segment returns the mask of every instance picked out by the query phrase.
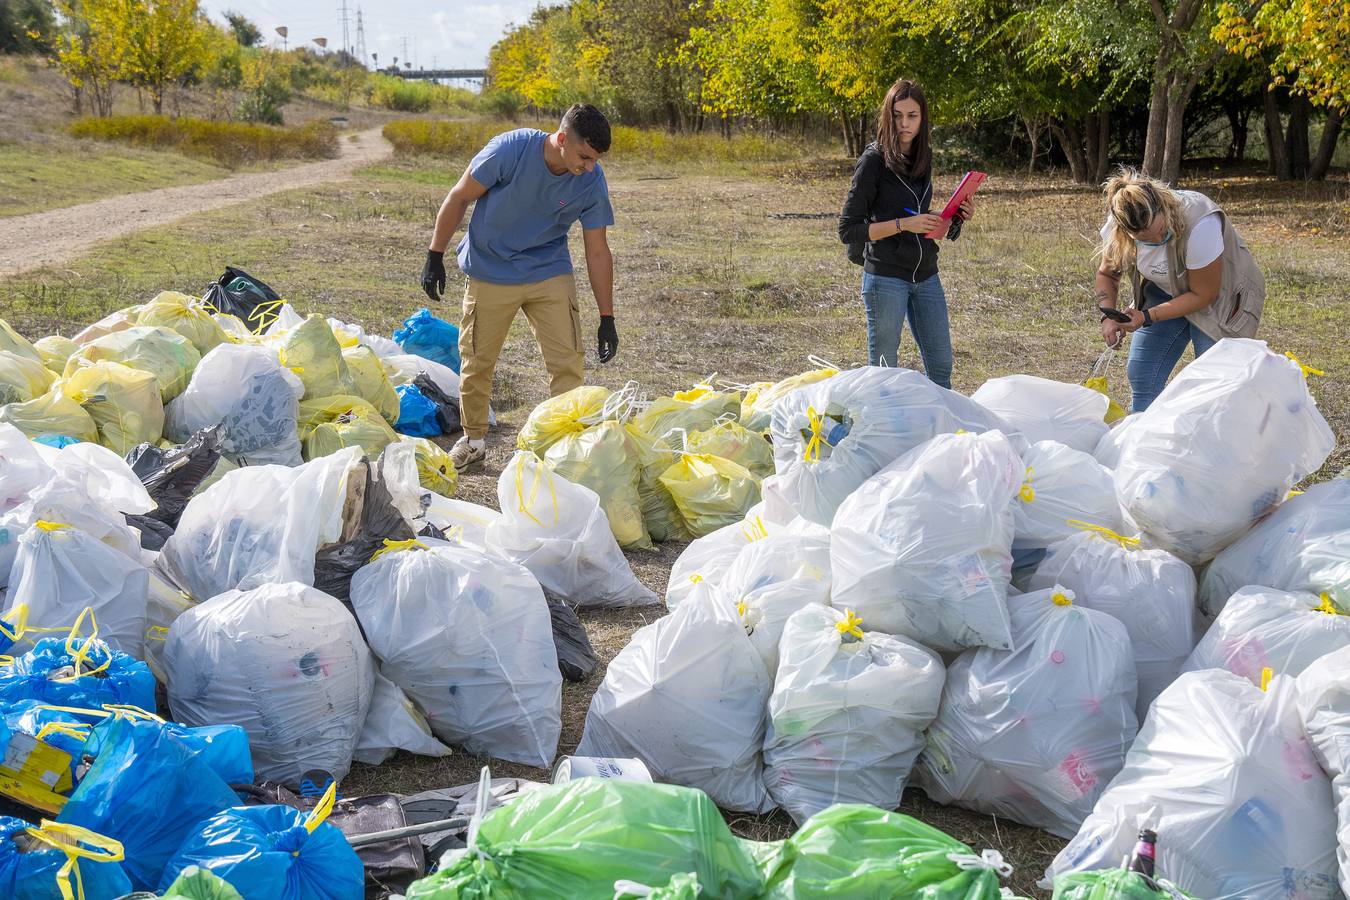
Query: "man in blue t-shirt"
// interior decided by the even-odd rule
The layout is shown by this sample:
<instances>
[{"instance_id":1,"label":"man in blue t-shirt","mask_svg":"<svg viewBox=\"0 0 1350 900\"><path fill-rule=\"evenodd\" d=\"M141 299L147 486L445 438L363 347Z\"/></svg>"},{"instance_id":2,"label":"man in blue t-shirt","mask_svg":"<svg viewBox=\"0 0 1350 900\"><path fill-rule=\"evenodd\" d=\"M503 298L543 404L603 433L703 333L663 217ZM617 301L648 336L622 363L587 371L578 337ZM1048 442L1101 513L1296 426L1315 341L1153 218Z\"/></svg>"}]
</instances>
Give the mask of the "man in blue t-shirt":
<instances>
[{"instance_id":1,"label":"man in blue t-shirt","mask_svg":"<svg viewBox=\"0 0 1350 900\"><path fill-rule=\"evenodd\" d=\"M580 315L567 237L572 222L581 221L588 278L599 309L598 350L599 362L606 363L617 353L618 340L613 315L613 262L605 230L615 223L600 159L611 145L610 123L595 106L577 104L568 109L555 133L523 128L496 136L477 154L441 206L420 281L432 300L441 300L445 287L444 251L471 203L476 203L467 231L457 248L457 263L468 278L460 337L461 371L461 417L464 434L449 454L458 471L484 459L491 385L496 362L518 311L524 310L549 372L552 397L582 385L584 359Z\"/></svg>"}]
</instances>

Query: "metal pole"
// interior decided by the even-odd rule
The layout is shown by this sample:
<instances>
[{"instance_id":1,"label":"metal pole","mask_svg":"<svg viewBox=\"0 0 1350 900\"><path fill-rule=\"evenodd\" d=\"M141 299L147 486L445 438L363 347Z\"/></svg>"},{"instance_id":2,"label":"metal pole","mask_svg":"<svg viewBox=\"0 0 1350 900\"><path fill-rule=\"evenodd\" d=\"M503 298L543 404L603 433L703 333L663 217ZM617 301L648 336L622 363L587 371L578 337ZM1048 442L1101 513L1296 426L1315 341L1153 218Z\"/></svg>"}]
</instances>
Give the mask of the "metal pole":
<instances>
[{"instance_id":1,"label":"metal pole","mask_svg":"<svg viewBox=\"0 0 1350 900\"><path fill-rule=\"evenodd\" d=\"M407 826L390 830L348 837L349 844L356 849L388 842L407 837L466 828L469 824L471 818L464 816Z\"/></svg>"}]
</instances>

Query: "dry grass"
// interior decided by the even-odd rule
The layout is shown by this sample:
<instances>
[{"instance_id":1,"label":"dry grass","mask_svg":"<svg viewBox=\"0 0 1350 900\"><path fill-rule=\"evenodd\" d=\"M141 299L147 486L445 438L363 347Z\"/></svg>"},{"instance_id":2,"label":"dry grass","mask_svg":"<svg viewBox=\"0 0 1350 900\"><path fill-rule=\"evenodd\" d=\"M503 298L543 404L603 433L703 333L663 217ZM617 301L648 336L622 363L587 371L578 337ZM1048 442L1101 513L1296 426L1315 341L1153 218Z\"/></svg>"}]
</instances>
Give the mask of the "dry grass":
<instances>
[{"instance_id":1,"label":"dry grass","mask_svg":"<svg viewBox=\"0 0 1350 900\"><path fill-rule=\"evenodd\" d=\"M137 146L173 150L189 156L209 159L231 168L278 160L335 158L338 154L338 130L330 124L317 122L291 128L235 122L226 122L187 118L172 119L164 116L139 116L85 117L71 124L69 130L73 137L131 144Z\"/></svg>"},{"instance_id":2,"label":"dry grass","mask_svg":"<svg viewBox=\"0 0 1350 900\"><path fill-rule=\"evenodd\" d=\"M714 371L744 382L801 371L810 352L853 366L866 358L857 270L846 262L832 220L847 184L848 165L837 160L761 169L625 165L618 159L608 166L618 224L611 236L618 267L616 291L621 348L616 362L598 368L590 351L592 381L616 388L632 377L654 392L670 392ZM6 317L31 336L73 330L112 309L143 301L164 288L198 291L228 263L242 266L280 289L303 309L356 321L387 334L426 300L415 283L435 210L466 162L462 157L440 162L403 162L374 169L356 181L279 195L114 241L70 266L0 282ZM990 376L1022 371L1075 382L1085 377L1100 348L1098 324L1083 293L1092 273L1091 242L1101 215L1093 192L1064 182L993 178L964 237L943 250L943 276L952 309L958 389L969 392ZM1262 337L1328 372L1311 386L1342 444L1322 475L1350 463L1350 347L1343 338L1350 256L1346 181L1320 186L1276 186L1257 178L1198 185L1220 197L1268 273L1270 300ZM515 430L547 388L530 333L522 320L512 332L499 367L494 398L503 423L490 439L488 465L462 479L461 497L495 506L497 475L513 450ZM1019 868L1013 886L1026 895L1061 842L1034 829L932 804L911 790L902 808L976 847L995 846ZM347 791L413 790L473 780L482 761L460 754L434 762L400 756L382 767L357 767L346 786ZM663 613L662 607L582 616L603 663L613 658L635 629ZM564 689L562 753L579 742L587 704L603 673ZM629 556L643 582L661 594L678 545ZM766 817L731 816L738 834L778 839L792 830L780 814ZM446 304L436 312L453 319L464 282L453 273ZM543 777L543 771L493 763L496 774ZM918 367L914 344L905 338L900 364ZM1118 400L1126 401L1122 364L1112 372ZM595 333L595 307L583 298L587 334Z\"/></svg>"}]
</instances>

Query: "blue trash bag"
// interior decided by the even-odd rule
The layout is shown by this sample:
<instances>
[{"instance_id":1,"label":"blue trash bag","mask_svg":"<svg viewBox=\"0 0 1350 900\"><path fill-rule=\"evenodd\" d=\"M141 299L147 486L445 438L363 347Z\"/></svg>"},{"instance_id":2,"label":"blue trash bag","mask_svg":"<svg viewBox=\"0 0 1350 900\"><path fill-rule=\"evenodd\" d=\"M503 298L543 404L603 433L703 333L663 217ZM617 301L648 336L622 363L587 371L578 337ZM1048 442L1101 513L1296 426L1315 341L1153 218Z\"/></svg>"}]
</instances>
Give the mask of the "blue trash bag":
<instances>
[{"instance_id":1,"label":"blue trash bag","mask_svg":"<svg viewBox=\"0 0 1350 900\"><path fill-rule=\"evenodd\" d=\"M228 785L251 785L254 781L254 772L247 733L239 726L230 724L193 727L166 721L141 709L117 708L94 727L86 743L84 752L97 756L108 743L114 732L113 726L116 719L127 717L155 722L176 739L194 756L213 770L220 779Z\"/></svg>"},{"instance_id":2,"label":"blue trash bag","mask_svg":"<svg viewBox=\"0 0 1350 900\"><path fill-rule=\"evenodd\" d=\"M335 792L332 785L318 806L308 814L283 805L236 807L212 817L187 838L163 872L161 887L167 887L183 870L194 865L215 873L249 900L364 900L364 865L339 829L324 820L331 810Z\"/></svg>"},{"instance_id":3,"label":"blue trash bag","mask_svg":"<svg viewBox=\"0 0 1350 900\"><path fill-rule=\"evenodd\" d=\"M400 400L400 411L395 430L402 434L417 437L430 437L439 436L443 433L438 420L438 406L424 395L416 385L410 383L395 388Z\"/></svg>"},{"instance_id":4,"label":"blue trash bag","mask_svg":"<svg viewBox=\"0 0 1350 900\"><path fill-rule=\"evenodd\" d=\"M182 844L207 819L239 802L237 795L201 759L195 756L163 723L116 717L94 762L57 817L58 823L77 825L122 842L127 857L123 867L137 890L154 890L159 884L165 866Z\"/></svg>"},{"instance_id":5,"label":"blue trash bag","mask_svg":"<svg viewBox=\"0 0 1350 900\"><path fill-rule=\"evenodd\" d=\"M10 735L14 733L27 734L71 755L70 768L73 782L83 756L87 753L86 740L92 728L82 716L68 709L56 707L34 700L21 700L13 703L4 704L3 719L0 723L0 755L8 748Z\"/></svg>"},{"instance_id":6,"label":"blue trash bag","mask_svg":"<svg viewBox=\"0 0 1350 900\"><path fill-rule=\"evenodd\" d=\"M50 705L99 710L106 704L154 708L156 679L147 665L95 638L43 638L27 653L14 659L12 665L0 667L0 702L11 703L23 700L36 700Z\"/></svg>"},{"instance_id":7,"label":"blue trash bag","mask_svg":"<svg viewBox=\"0 0 1350 900\"><path fill-rule=\"evenodd\" d=\"M393 338L405 351L439 363L453 369L456 373L460 373L459 334L458 326L437 318L426 308L422 308L405 320L403 327L394 332Z\"/></svg>"},{"instance_id":8,"label":"blue trash bag","mask_svg":"<svg viewBox=\"0 0 1350 900\"><path fill-rule=\"evenodd\" d=\"M82 897L86 900L114 900L130 893L133 888L121 864L124 849L115 841L102 836L44 821L39 828L18 818L0 817L0 896L12 900L62 900L63 896Z\"/></svg>"}]
</instances>

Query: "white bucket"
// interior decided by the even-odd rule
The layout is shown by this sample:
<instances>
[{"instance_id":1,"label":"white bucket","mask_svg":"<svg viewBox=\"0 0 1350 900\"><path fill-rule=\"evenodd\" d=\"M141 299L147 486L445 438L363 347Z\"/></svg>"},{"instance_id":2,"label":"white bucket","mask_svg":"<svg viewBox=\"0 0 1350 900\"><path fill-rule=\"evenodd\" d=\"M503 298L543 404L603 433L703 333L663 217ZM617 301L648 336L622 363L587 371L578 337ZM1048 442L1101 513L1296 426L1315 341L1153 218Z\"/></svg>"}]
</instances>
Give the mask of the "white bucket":
<instances>
[{"instance_id":1,"label":"white bucket","mask_svg":"<svg viewBox=\"0 0 1350 900\"><path fill-rule=\"evenodd\" d=\"M582 777L596 777L647 783L653 783L653 778L641 759L573 756L564 756L556 763L552 771L551 782L555 784L563 784Z\"/></svg>"}]
</instances>

